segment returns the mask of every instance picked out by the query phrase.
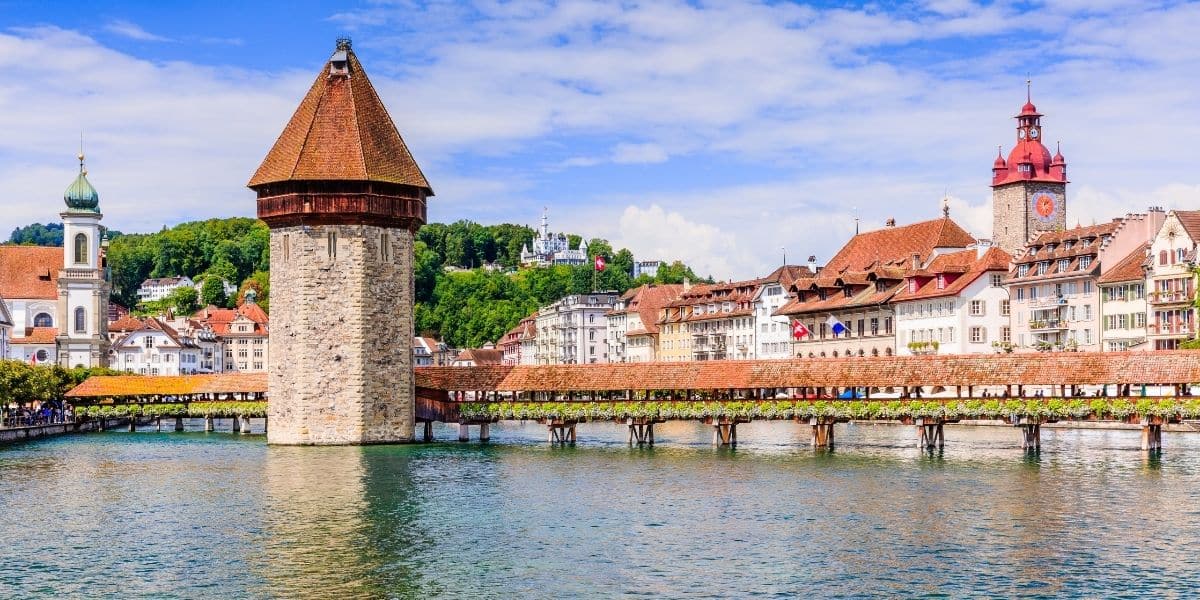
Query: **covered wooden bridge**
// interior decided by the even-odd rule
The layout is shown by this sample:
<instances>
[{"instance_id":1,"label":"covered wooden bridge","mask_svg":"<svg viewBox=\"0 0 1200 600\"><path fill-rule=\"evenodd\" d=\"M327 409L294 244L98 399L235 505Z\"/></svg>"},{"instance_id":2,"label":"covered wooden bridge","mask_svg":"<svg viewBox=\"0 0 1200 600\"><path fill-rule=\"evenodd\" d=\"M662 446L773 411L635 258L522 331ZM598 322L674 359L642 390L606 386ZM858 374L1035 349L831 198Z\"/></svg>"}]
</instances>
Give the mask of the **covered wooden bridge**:
<instances>
[{"instance_id":1,"label":"covered wooden bridge","mask_svg":"<svg viewBox=\"0 0 1200 600\"><path fill-rule=\"evenodd\" d=\"M757 418L794 419L812 425L814 446L832 446L835 422L859 419L897 420L917 425L922 446L942 446L942 424L968 418L1002 419L1022 428L1025 448L1040 448L1040 424L1062 420L1112 420L1143 425L1143 445L1152 451L1161 447L1161 424L1200 416L1200 399L1192 397L1192 386L1200 381L1200 353L1191 351L1143 353L1053 353L650 363L538 366L427 367L417 370L418 399L417 420L425 423L426 438L434 421L460 423L460 440L470 425L479 425L486 440L488 423L506 419L533 419L547 423L551 441L574 441L576 422L607 419L629 423L631 440L651 442L654 423L673 418L698 418L714 425L714 440L722 445L736 443L736 424Z\"/></svg>"},{"instance_id":2,"label":"covered wooden bridge","mask_svg":"<svg viewBox=\"0 0 1200 600\"><path fill-rule=\"evenodd\" d=\"M167 376L125 375L91 377L66 393L66 397L74 405L77 416L99 417L102 424L109 417L128 418L130 430L136 428L138 420L157 420L161 429L161 418L175 418L175 430L183 431L183 418L190 416L204 417L206 431L214 431L214 418L231 418L234 432L250 433L250 418L266 418L267 377L265 373L235 373Z\"/></svg>"}]
</instances>

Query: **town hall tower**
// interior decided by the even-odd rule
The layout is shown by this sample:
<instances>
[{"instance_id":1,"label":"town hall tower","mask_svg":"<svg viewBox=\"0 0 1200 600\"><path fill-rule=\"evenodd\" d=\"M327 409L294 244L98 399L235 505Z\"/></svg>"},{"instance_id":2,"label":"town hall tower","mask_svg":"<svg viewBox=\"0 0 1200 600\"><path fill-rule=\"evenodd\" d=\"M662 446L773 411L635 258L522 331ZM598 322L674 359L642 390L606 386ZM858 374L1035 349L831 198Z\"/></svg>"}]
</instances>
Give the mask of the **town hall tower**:
<instances>
[{"instance_id":1,"label":"town hall tower","mask_svg":"<svg viewBox=\"0 0 1200 600\"><path fill-rule=\"evenodd\" d=\"M1042 232L1065 229L1066 217L1066 162L1059 149L1053 157L1042 142L1044 135L1040 121L1043 115L1039 113L1027 93L1027 101L1017 116L1017 141L1006 161L1001 153L993 163L993 208L994 216L993 241L1002 249L1015 257L1022 252L1027 242Z\"/></svg>"},{"instance_id":2,"label":"town hall tower","mask_svg":"<svg viewBox=\"0 0 1200 600\"><path fill-rule=\"evenodd\" d=\"M269 377L269 444L366 444L411 441L414 427L413 332L413 246L415 233L426 220L426 199L434 193L406 146L347 40L342 39L248 185L257 193L257 214L270 228L272 355Z\"/></svg>"}]
</instances>

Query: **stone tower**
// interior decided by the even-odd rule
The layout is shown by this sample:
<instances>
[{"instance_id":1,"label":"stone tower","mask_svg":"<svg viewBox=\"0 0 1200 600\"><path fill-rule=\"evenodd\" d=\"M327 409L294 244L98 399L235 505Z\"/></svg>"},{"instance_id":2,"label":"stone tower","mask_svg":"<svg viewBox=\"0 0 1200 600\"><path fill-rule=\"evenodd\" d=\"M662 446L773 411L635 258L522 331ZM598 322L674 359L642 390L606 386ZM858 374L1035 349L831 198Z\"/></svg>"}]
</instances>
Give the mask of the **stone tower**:
<instances>
[{"instance_id":1,"label":"stone tower","mask_svg":"<svg viewBox=\"0 0 1200 600\"><path fill-rule=\"evenodd\" d=\"M993 239L998 246L1015 257L1022 252L1027 242L1042 232L1064 229L1066 222L1066 162L1060 150L1052 157L1042 142L1043 134L1040 120L1042 116L1032 103L1027 91L1027 101L1017 116L1017 141L1006 161L1001 153L994 162L992 187L994 220Z\"/></svg>"},{"instance_id":2,"label":"stone tower","mask_svg":"<svg viewBox=\"0 0 1200 600\"><path fill-rule=\"evenodd\" d=\"M106 273L102 251L102 240L106 231L100 223L103 216L100 212L98 193L88 180L83 153L78 154L80 166L79 174L64 193L65 210L61 215L64 231L63 267L59 274L57 315L58 333L56 340L57 363L65 368L108 366L109 343L107 330L110 286Z\"/></svg>"},{"instance_id":3,"label":"stone tower","mask_svg":"<svg viewBox=\"0 0 1200 600\"><path fill-rule=\"evenodd\" d=\"M269 444L366 444L411 441L414 427L414 387L411 345L413 334L413 236L426 219L426 198L434 195L346 39L342 39L248 185L257 195L257 215L271 228L271 359L269 377Z\"/></svg>"}]
</instances>

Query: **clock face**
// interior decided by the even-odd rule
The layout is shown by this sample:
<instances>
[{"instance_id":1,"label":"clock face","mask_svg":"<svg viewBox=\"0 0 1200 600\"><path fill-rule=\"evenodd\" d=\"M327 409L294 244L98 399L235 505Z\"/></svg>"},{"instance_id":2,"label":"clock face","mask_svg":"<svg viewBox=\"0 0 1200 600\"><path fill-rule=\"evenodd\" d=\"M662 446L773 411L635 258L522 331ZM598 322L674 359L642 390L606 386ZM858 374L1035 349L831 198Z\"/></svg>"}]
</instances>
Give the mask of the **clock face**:
<instances>
[{"instance_id":1,"label":"clock face","mask_svg":"<svg viewBox=\"0 0 1200 600\"><path fill-rule=\"evenodd\" d=\"M1019 131L1018 129L1018 136L1020 139L1024 139L1026 135L1026 133L1024 129L1020 129Z\"/></svg>"},{"instance_id":2,"label":"clock face","mask_svg":"<svg viewBox=\"0 0 1200 600\"><path fill-rule=\"evenodd\" d=\"M1035 128L1036 129L1031 129L1029 134L1031 138L1036 139L1039 135L1039 130Z\"/></svg>"},{"instance_id":3,"label":"clock face","mask_svg":"<svg viewBox=\"0 0 1200 600\"><path fill-rule=\"evenodd\" d=\"M1045 223L1053 222L1057 217L1061 208L1058 197L1052 192L1047 190L1041 190L1034 193L1031 202L1034 213L1039 220Z\"/></svg>"}]
</instances>

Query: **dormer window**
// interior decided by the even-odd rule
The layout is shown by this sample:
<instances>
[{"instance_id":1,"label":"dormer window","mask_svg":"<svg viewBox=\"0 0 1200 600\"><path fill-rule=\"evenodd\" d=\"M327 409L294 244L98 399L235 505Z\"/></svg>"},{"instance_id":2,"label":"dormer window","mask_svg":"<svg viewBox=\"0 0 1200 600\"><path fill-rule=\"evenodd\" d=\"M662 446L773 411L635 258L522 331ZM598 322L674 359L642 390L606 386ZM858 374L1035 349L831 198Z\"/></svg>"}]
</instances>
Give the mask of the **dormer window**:
<instances>
[{"instance_id":1,"label":"dormer window","mask_svg":"<svg viewBox=\"0 0 1200 600\"><path fill-rule=\"evenodd\" d=\"M852 291L850 287L844 287L843 289L843 293L844 297L848 298L852 296Z\"/></svg>"},{"instance_id":2,"label":"dormer window","mask_svg":"<svg viewBox=\"0 0 1200 600\"><path fill-rule=\"evenodd\" d=\"M1049 261L1042 261L1037 264L1037 275L1044 275L1047 273L1049 266Z\"/></svg>"},{"instance_id":3,"label":"dormer window","mask_svg":"<svg viewBox=\"0 0 1200 600\"><path fill-rule=\"evenodd\" d=\"M1079 260L1079 269L1085 269L1089 267L1092 261L1092 256L1081 256Z\"/></svg>"},{"instance_id":4,"label":"dormer window","mask_svg":"<svg viewBox=\"0 0 1200 600\"><path fill-rule=\"evenodd\" d=\"M918 281L914 278L909 280L908 289L910 293L916 293L918 289Z\"/></svg>"},{"instance_id":5,"label":"dormer window","mask_svg":"<svg viewBox=\"0 0 1200 600\"><path fill-rule=\"evenodd\" d=\"M945 289L946 285L946 280L944 274L938 274L936 278L936 285L937 289Z\"/></svg>"},{"instance_id":6,"label":"dormer window","mask_svg":"<svg viewBox=\"0 0 1200 600\"><path fill-rule=\"evenodd\" d=\"M1066 272L1069 268L1070 260L1068 259L1060 259L1058 262L1058 272Z\"/></svg>"}]
</instances>

